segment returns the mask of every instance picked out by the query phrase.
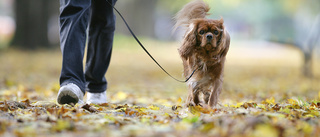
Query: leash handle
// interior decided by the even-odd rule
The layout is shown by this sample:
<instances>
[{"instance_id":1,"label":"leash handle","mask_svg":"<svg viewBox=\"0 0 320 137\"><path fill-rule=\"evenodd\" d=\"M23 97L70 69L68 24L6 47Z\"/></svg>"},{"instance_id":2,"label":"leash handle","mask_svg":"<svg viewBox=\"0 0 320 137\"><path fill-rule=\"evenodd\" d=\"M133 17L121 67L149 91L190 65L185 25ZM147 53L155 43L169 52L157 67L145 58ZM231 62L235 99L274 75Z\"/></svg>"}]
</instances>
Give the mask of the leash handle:
<instances>
[{"instance_id":1,"label":"leash handle","mask_svg":"<svg viewBox=\"0 0 320 137\"><path fill-rule=\"evenodd\" d=\"M164 72L173 79L179 82L184 83L188 81L193 75L197 69L194 70L189 77L185 80L180 80L174 77L163 68L156 60L147 50L139 40L132 30L131 29L126 21L120 12L107 0L106 0L109 5L115 10L122 19L124 22L129 31L134 38L140 46L148 55L163 71Z\"/></svg>"}]
</instances>

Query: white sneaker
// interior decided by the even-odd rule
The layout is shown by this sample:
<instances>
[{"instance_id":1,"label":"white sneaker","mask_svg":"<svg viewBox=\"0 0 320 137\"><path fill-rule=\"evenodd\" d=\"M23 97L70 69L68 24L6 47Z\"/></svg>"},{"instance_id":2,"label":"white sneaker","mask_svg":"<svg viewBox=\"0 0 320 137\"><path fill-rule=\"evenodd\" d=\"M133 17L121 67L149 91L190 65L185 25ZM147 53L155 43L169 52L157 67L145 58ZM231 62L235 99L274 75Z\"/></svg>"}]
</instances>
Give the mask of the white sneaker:
<instances>
[{"instance_id":1,"label":"white sneaker","mask_svg":"<svg viewBox=\"0 0 320 137\"><path fill-rule=\"evenodd\" d=\"M87 104L93 103L94 104L100 104L107 103L106 91L105 91L101 93L93 93L87 92Z\"/></svg>"},{"instance_id":2,"label":"white sneaker","mask_svg":"<svg viewBox=\"0 0 320 137\"><path fill-rule=\"evenodd\" d=\"M84 95L80 88L76 85L72 83L69 83L69 84L62 86L59 91L57 97L57 102L60 104L68 104L72 103L77 104L75 103L84 104L83 101L83 97Z\"/></svg>"}]
</instances>

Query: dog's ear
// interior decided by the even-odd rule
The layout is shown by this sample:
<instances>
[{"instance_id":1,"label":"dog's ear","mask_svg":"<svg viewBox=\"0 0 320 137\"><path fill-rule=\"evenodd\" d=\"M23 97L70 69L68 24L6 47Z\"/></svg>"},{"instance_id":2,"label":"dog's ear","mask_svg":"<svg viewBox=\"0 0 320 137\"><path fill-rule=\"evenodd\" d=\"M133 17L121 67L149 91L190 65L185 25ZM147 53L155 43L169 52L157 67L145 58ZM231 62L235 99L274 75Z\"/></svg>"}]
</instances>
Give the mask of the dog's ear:
<instances>
[{"instance_id":1,"label":"dog's ear","mask_svg":"<svg viewBox=\"0 0 320 137\"><path fill-rule=\"evenodd\" d=\"M182 57L186 59L189 55L190 56L191 51L193 50L197 43L197 36L196 38L197 30L197 24L195 23L191 23L193 24L190 24L188 29L184 37L183 43L179 49L179 52Z\"/></svg>"},{"instance_id":2,"label":"dog's ear","mask_svg":"<svg viewBox=\"0 0 320 137\"><path fill-rule=\"evenodd\" d=\"M224 20L222 16L218 22L219 24L219 28L224 29L224 25L222 24L224 24Z\"/></svg>"},{"instance_id":3,"label":"dog's ear","mask_svg":"<svg viewBox=\"0 0 320 137\"><path fill-rule=\"evenodd\" d=\"M225 29L223 35L221 38L221 44L220 42L221 46L225 47L224 48L222 52L221 51L220 57L225 57L229 49L230 41L230 35L229 34Z\"/></svg>"}]
</instances>

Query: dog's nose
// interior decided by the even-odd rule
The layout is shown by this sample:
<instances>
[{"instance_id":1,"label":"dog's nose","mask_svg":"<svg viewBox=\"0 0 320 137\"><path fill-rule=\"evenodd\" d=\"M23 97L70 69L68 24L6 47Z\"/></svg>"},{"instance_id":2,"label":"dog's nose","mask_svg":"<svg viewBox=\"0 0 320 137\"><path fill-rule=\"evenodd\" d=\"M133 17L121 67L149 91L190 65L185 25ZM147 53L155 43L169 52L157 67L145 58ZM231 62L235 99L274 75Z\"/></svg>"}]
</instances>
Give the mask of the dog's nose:
<instances>
[{"instance_id":1,"label":"dog's nose","mask_svg":"<svg viewBox=\"0 0 320 137\"><path fill-rule=\"evenodd\" d=\"M213 37L213 35L211 34L207 34L206 36L207 40L211 40Z\"/></svg>"}]
</instances>

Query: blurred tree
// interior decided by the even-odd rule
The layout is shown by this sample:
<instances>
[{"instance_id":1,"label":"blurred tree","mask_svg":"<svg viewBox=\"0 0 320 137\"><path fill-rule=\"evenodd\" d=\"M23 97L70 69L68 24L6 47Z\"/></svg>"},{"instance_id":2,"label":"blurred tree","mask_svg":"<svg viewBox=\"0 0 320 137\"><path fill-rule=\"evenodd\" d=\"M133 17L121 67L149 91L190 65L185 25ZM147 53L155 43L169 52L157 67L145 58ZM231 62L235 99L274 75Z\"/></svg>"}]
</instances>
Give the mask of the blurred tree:
<instances>
[{"instance_id":1,"label":"blurred tree","mask_svg":"<svg viewBox=\"0 0 320 137\"><path fill-rule=\"evenodd\" d=\"M58 6L59 4L57 0L15 0L14 6L15 10L16 32L11 45L14 47L29 49L33 49L41 47L47 48L51 47L51 46L48 40L48 21L50 17L53 13L58 11Z\"/></svg>"},{"instance_id":2,"label":"blurred tree","mask_svg":"<svg viewBox=\"0 0 320 137\"><path fill-rule=\"evenodd\" d=\"M320 40L319 42L320 36L320 1L316 0L303 1L301 0L285 0L281 3L287 15L271 21L277 23L272 25L271 28L275 35L271 39L276 42L282 43L293 46L297 48L302 52L303 56L302 72L304 76L311 78L313 77L313 54L315 47L320 46Z\"/></svg>"},{"instance_id":3,"label":"blurred tree","mask_svg":"<svg viewBox=\"0 0 320 137\"><path fill-rule=\"evenodd\" d=\"M302 68L303 68L303 74L308 77L313 77L313 68L312 70L313 64L313 52L316 46L320 46L319 43L320 45L320 13L319 13L316 19L313 24L309 33L306 38L306 42L305 43L301 45L297 44L297 45L301 50L303 52L304 58L304 64Z\"/></svg>"}]
</instances>

